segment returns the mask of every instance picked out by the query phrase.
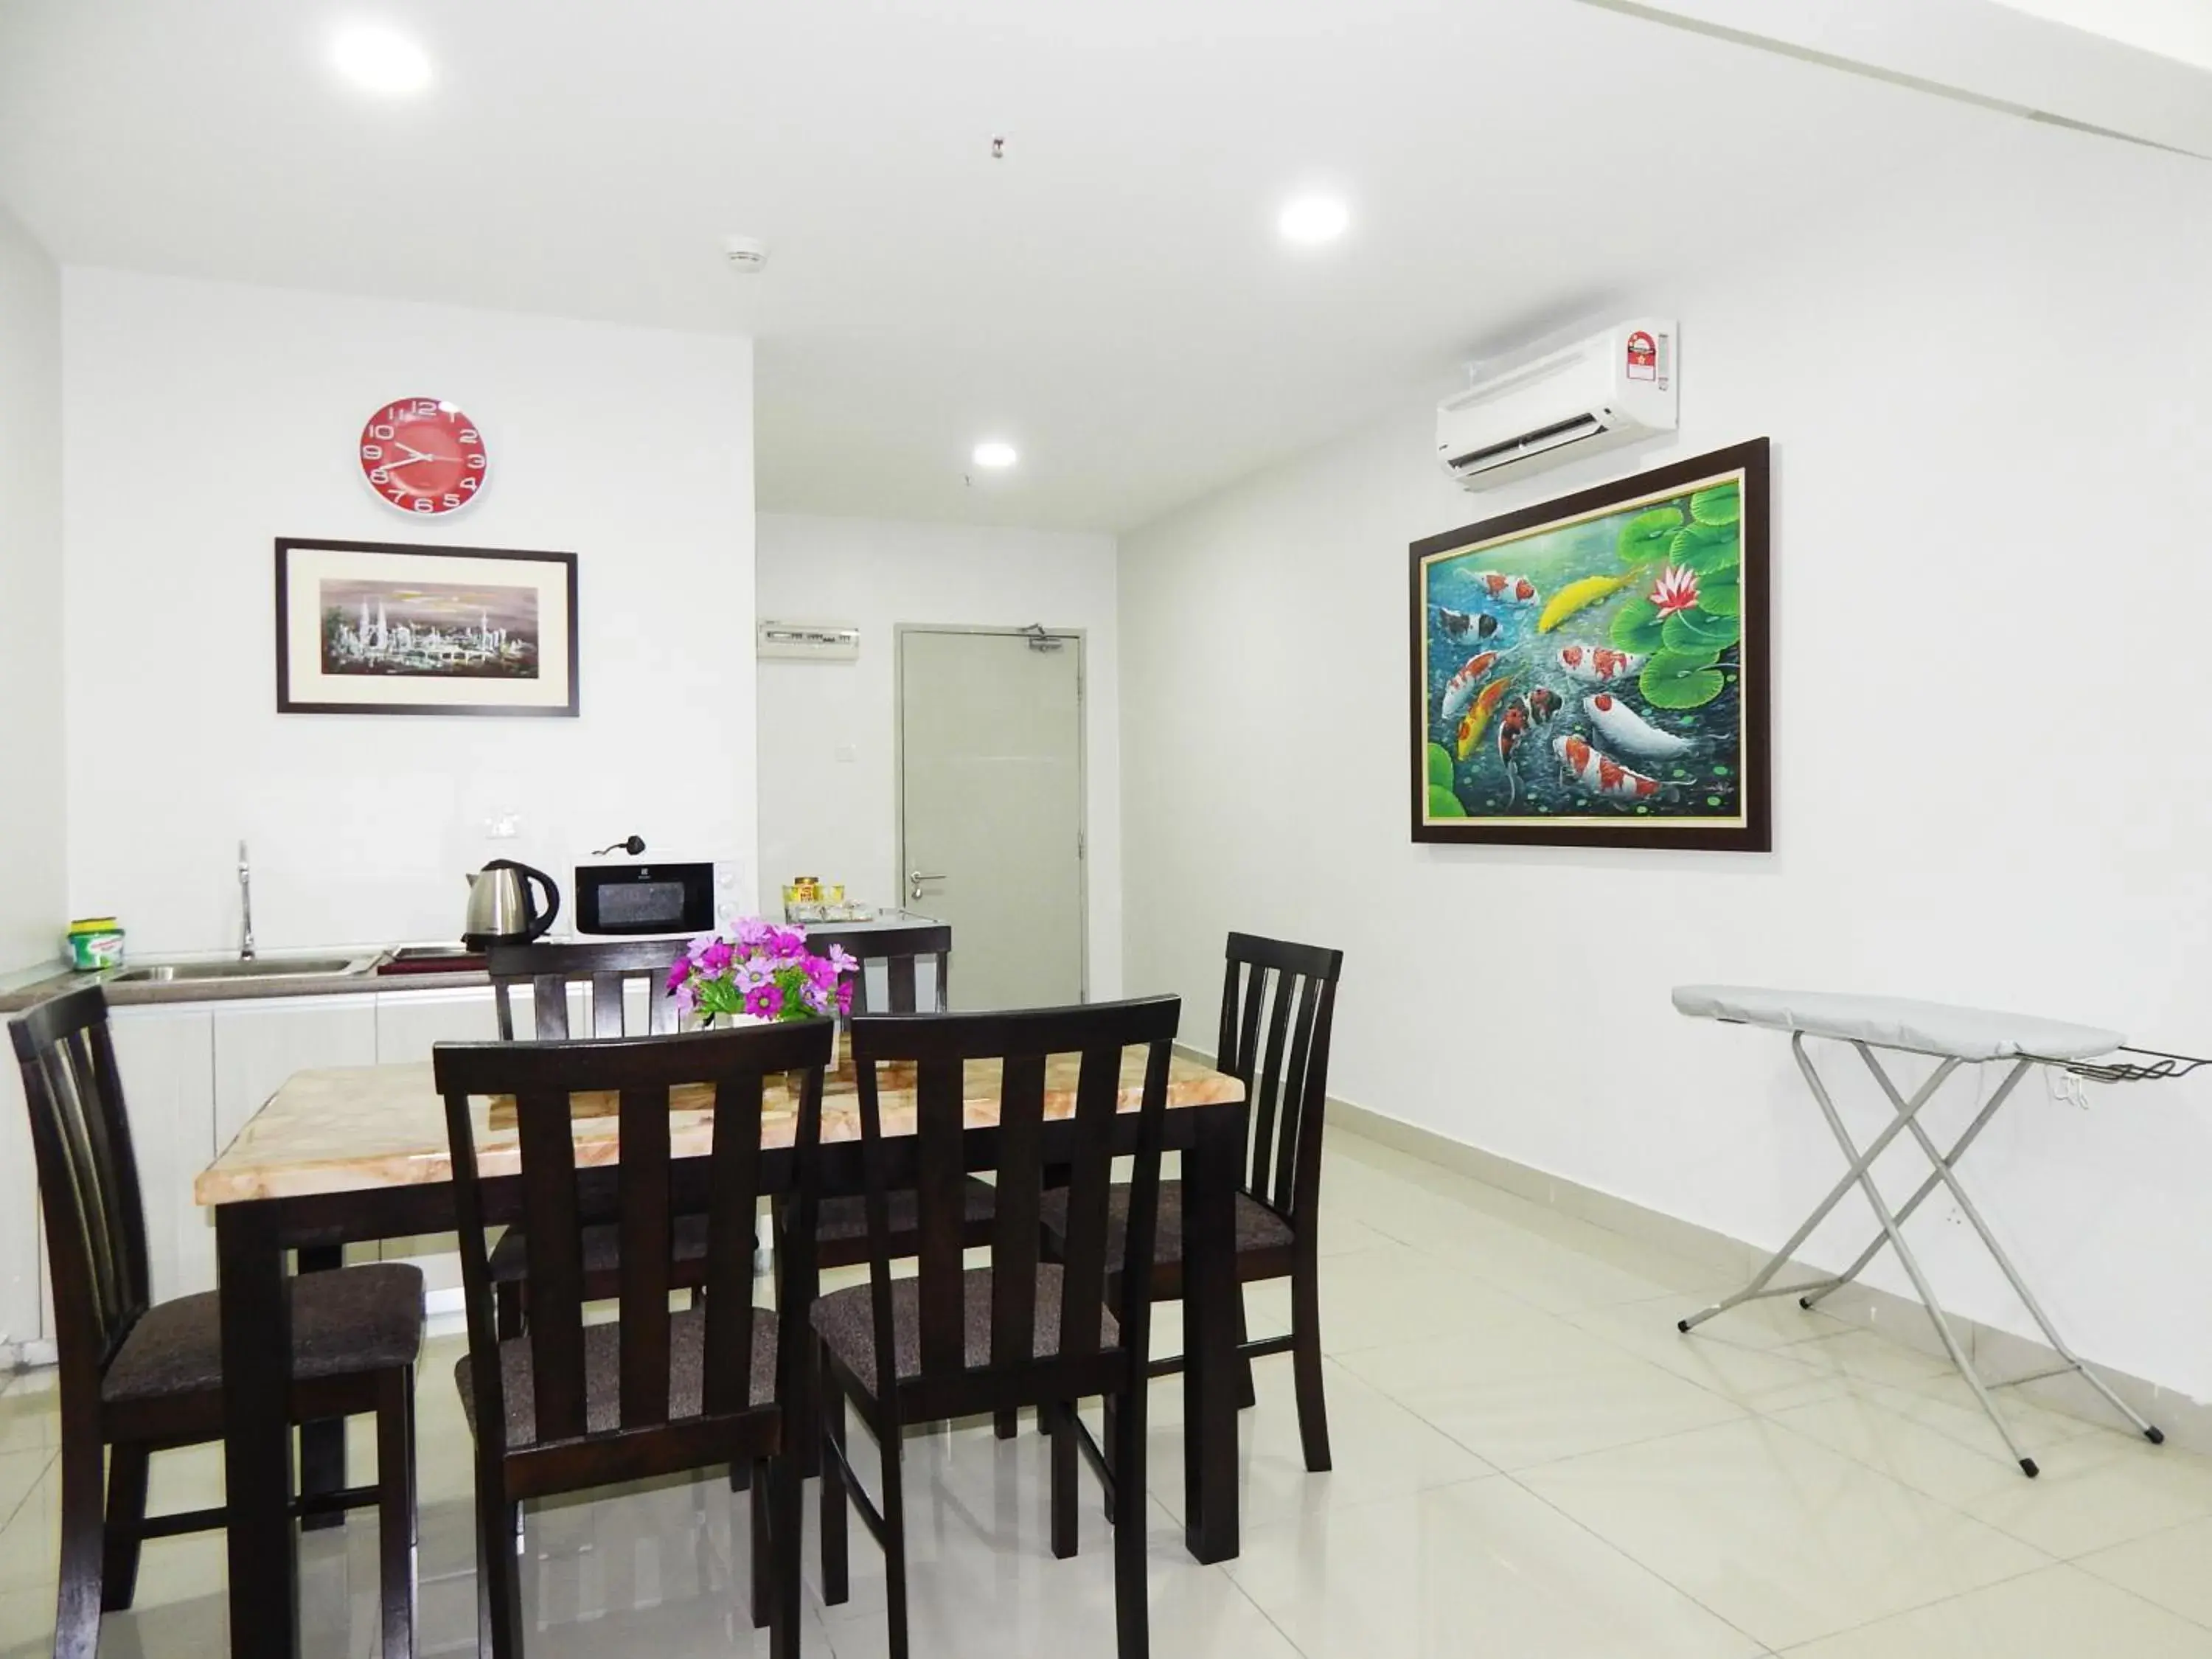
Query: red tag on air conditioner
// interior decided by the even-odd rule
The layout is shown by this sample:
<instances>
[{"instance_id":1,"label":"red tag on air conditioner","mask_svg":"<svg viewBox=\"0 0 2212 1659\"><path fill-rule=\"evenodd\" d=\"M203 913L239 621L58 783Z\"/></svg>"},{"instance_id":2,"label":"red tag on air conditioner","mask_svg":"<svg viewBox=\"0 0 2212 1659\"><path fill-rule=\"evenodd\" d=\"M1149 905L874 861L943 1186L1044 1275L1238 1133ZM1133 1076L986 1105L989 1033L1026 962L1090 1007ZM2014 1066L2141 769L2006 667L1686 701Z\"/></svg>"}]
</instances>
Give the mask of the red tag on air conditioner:
<instances>
[{"instance_id":1,"label":"red tag on air conditioner","mask_svg":"<svg viewBox=\"0 0 2212 1659\"><path fill-rule=\"evenodd\" d=\"M1650 333L1638 330L1631 332L1626 341L1626 375L1631 380L1656 380L1657 344Z\"/></svg>"}]
</instances>

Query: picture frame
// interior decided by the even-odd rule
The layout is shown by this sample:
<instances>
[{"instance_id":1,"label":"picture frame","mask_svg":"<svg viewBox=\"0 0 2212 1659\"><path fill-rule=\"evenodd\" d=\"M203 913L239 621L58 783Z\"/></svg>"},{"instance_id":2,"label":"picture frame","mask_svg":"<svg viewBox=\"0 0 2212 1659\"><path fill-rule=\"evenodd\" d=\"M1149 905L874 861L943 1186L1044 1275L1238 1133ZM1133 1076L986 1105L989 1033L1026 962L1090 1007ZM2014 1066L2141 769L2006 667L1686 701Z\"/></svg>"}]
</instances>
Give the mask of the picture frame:
<instances>
[{"instance_id":1,"label":"picture frame","mask_svg":"<svg viewBox=\"0 0 2212 1659\"><path fill-rule=\"evenodd\" d=\"M1426 538L1411 544L1411 836L1414 842L1771 850L1769 452L1764 436Z\"/></svg>"},{"instance_id":2,"label":"picture frame","mask_svg":"<svg viewBox=\"0 0 2212 1659\"><path fill-rule=\"evenodd\" d=\"M574 718L580 709L577 620L578 560L574 553L281 537L275 543L276 708L282 714Z\"/></svg>"}]
</instances>

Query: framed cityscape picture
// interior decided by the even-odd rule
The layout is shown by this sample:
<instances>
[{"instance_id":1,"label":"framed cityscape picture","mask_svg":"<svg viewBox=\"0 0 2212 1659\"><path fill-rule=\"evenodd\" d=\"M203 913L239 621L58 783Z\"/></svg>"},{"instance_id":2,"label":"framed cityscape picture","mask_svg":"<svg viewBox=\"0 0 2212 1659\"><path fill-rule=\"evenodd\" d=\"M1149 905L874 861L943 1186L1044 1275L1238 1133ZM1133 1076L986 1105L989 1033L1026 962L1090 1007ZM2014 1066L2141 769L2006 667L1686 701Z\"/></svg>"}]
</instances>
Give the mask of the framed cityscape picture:
<instances>
[{"instance_id":1,"label":"framed cityscape picture","mask_svg":"<svg viewBox=\"0 0 2212 1659\"><path fill-rule=\"evenodd\" d=\"M1771 849L1768 446L1763 437L1419 541L1412 546L1412 837L1417 842L1618 846L1764 851Z\"/></svg>"},{"instance_id":2,"label":"framed cityscape picture","mask_svg":"<svg viewBox=\"0 0 2212 1659\"><path fill-rule=\"evenodd\" d=\"M575 716L579 711L576 556L572 554L280 538L276 544L276 707L281 713L329 714Z\"/></svg>"}]
</instances>

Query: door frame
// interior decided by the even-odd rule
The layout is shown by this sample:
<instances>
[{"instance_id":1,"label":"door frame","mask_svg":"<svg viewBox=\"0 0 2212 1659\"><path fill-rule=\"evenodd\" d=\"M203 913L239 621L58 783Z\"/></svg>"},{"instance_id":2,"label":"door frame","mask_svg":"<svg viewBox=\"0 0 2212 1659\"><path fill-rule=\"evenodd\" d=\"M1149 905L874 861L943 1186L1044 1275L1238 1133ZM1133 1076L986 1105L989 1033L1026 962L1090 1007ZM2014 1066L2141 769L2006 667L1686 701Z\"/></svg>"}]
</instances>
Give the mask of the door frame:
<instances>
[{"instance_id":1,"label":"door frame","mask_svg":"<svg viewBox=\"0 0 2212 1659\"><path fill-rule=\"evenodd\" d=\"M896 865L893 884L902 909L913 902L908 896L904 762L904 661L908 635L953 635L1035 638L1035 627L896 623L894 626L894 775ZM1087 1003L1091 990L1089 950L1091 933L1090 904L1087 629L1043 626L1045 636L1073 642L1077 671L1077 753L1079 811L1079 996Z\"/></svg>"}]
</instances>

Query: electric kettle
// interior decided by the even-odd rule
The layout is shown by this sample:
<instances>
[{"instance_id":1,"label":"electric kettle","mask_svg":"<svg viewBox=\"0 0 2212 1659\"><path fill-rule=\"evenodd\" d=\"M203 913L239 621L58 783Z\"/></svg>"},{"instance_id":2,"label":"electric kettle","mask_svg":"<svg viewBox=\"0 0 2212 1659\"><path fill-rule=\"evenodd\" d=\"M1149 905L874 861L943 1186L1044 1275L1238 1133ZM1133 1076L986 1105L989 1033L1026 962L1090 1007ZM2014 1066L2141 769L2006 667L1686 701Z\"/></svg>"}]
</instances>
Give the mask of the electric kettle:
<instances>
[{"instance_id":1,"label":"electric kettle","mask_svg":"<svg viewBox=\"0 0 2212 1659\"><path fill-rule=\"evenodd\" d=\"M560 912L560 893L553 879L541 871L510 860L495 860L466 877L469 892L462 942L470 951L481 951L492 946L527 944L547 933ZM542 911L532 901L532 883L543 890L544 902Z\"/></svg>"}]
</instances>

